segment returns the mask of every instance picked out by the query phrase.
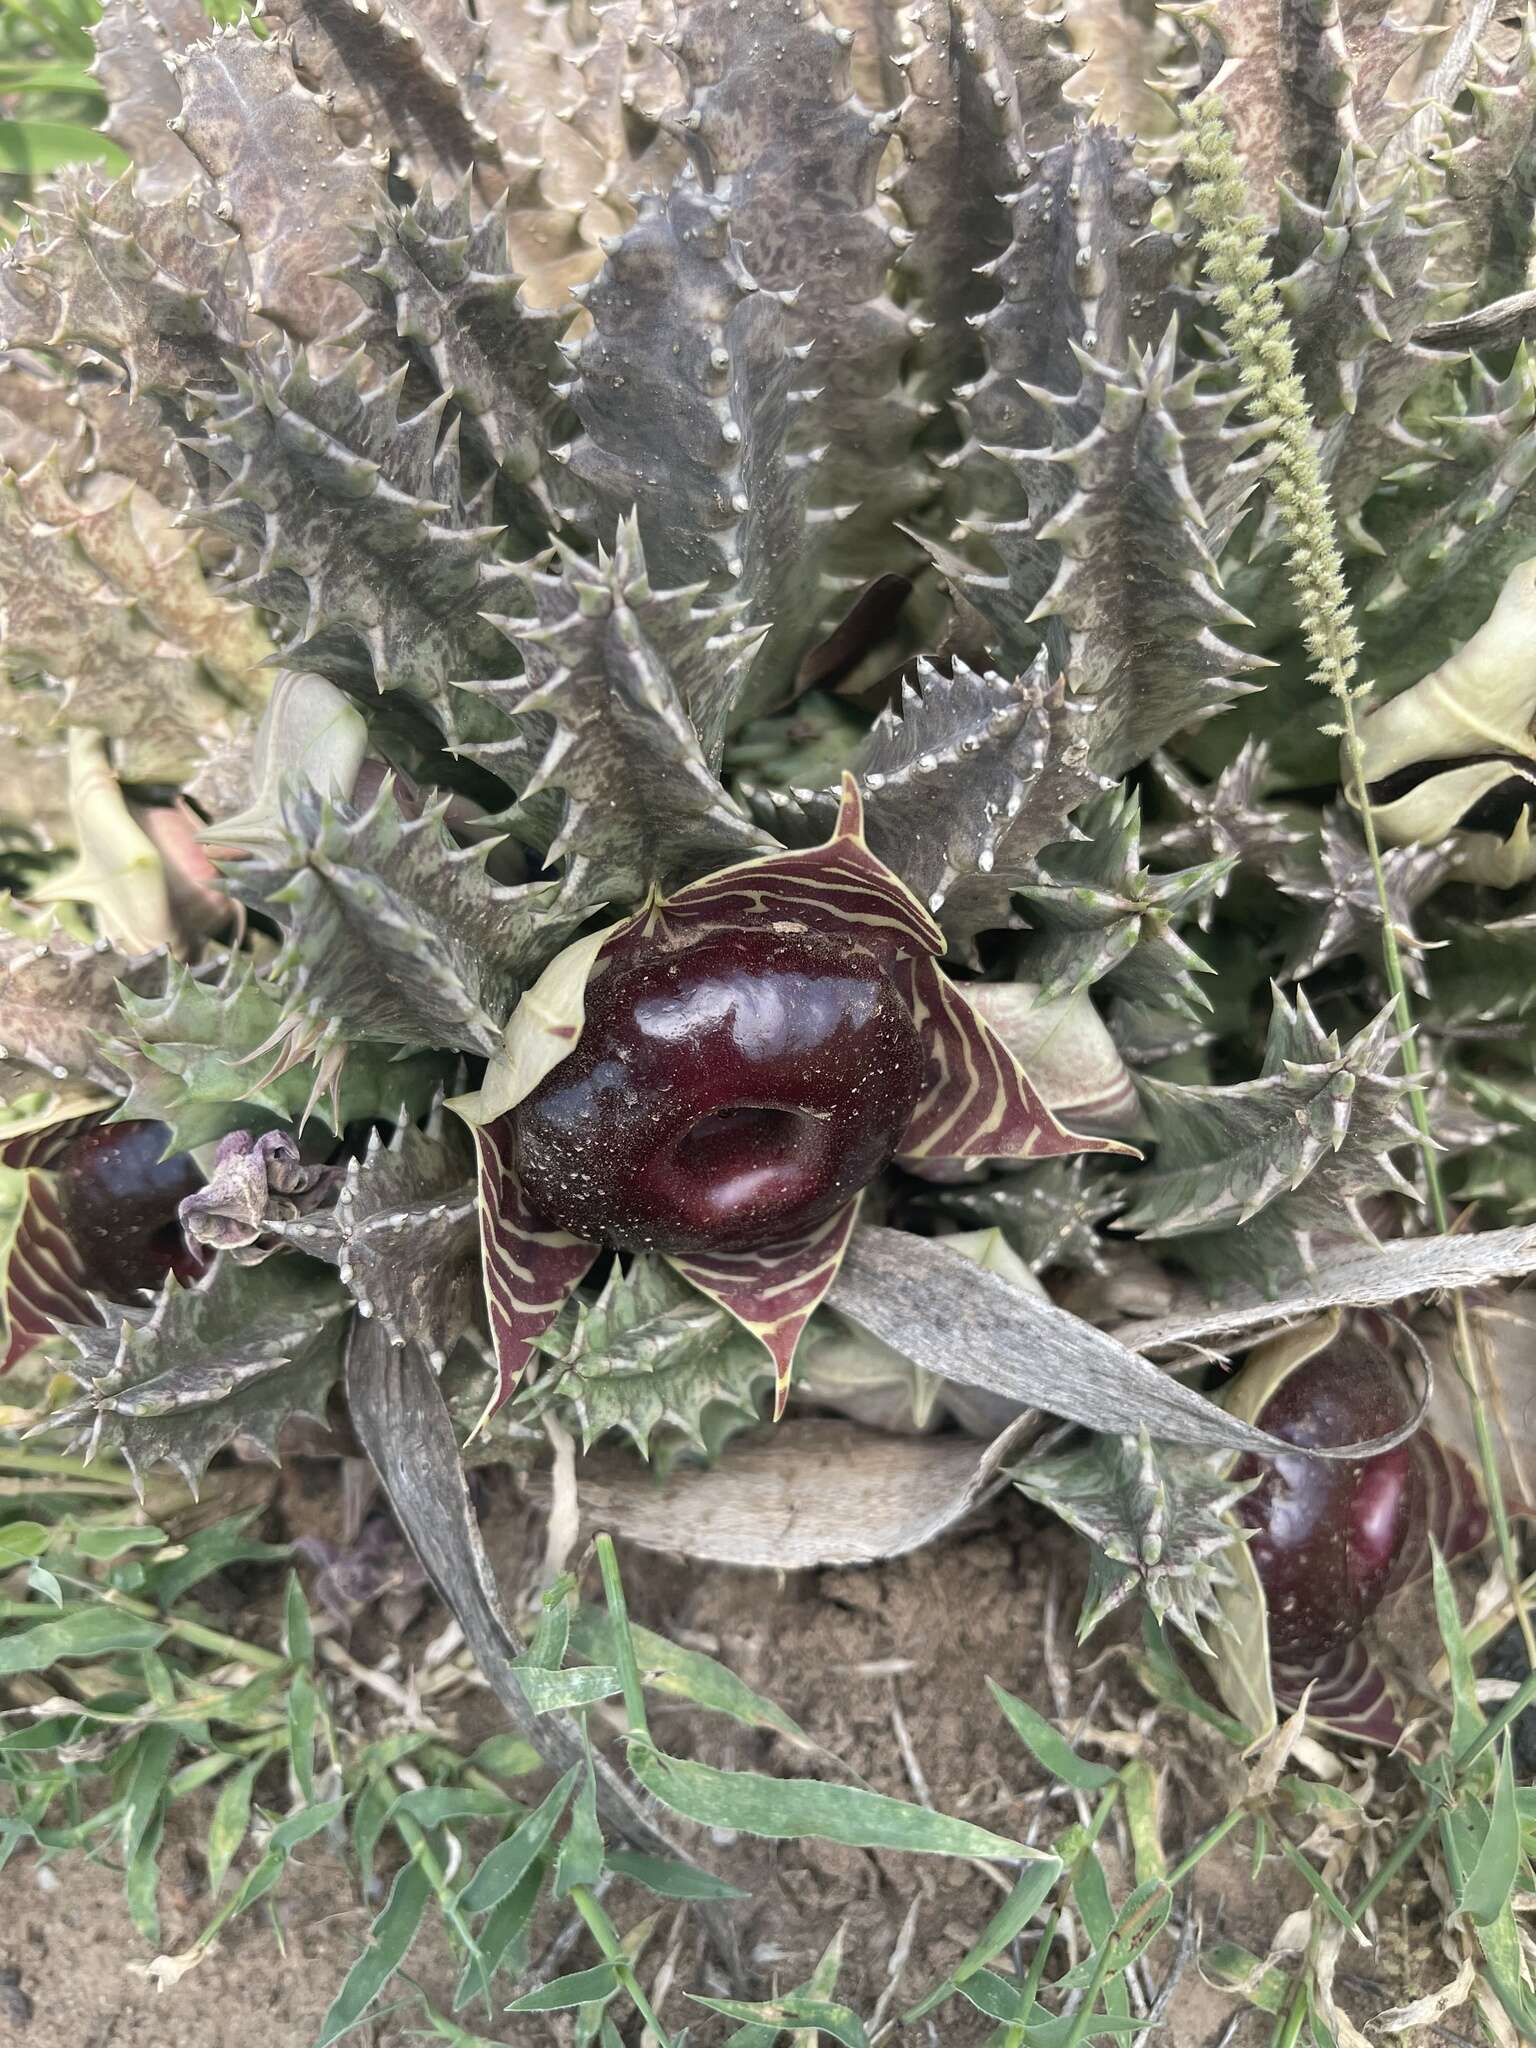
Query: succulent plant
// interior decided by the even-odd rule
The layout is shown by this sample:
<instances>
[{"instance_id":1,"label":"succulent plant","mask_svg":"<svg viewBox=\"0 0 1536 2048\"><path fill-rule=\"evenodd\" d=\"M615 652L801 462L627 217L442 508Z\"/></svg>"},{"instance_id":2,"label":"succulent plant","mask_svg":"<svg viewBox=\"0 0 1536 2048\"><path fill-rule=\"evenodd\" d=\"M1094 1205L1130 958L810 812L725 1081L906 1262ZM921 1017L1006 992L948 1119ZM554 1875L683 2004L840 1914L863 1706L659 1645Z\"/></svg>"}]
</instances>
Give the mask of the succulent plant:
<instances>
[{"instance_id":1,"label":"succulent plant","mask_svg":"<svg viewBox=\"0 0 1536 2048\"><path fill-rule=\"evenodd\" d=\"M190 1471L236 1434L272 1447L286 1413L324 1403L352 1317L428 1357L454 1406L514 1435L543 1402L581 1428L710 1449L831 1330L839 1265L859 1229L946 1235L993 1224L1034 1273L1110 1272L1136 1232L1174 1284L1246 1303L1411 1215L1414 1086L1512 1214L1536 1200L1536 1083L1482 1027L1528 1000L1528 908L1495 892L1528 878L1529 661L1513 657L1534 555L1527 219L1508 189L1536 145L1532 23L1497 0L1444 0L1430 36L1359 0L1320 10L1166 6L700 0L272 5L267 21L212 29L198 7L105 0L98 70L131 171L67 170L41 189L0 274L0 584L9 624L0 715L0 1142L8 1147L6 1294L70 1323L80 1427ZM110 1314L78 1286L35 1292L37 1188L82 1124L153 1120L208 1182L183 1208L210 1272ZM1196 1631L1220 1589L1209 1541L1230 1489L1200 1456L1256 1440L1170 1377L1190 1463L1165 1450L1153 1400L1074 1468L1033 1488L1102 1536L1105 1606L1135 1578ZM1417 1082L1379 980L1376 873L1316 697L1320 618L1355 609L1356 658L1386 699L1364 719L1370 795L1389 841L1386 920L1426 995ZM1244 176L1297 360L1279 395L1254 381L1251 306L1201 256L1211 190L1186 131L1218 120ZM1074 1321L1013 1284L1018 1315L1072 1351ZM1294 536L1298 450L1333 508ZM1435 963L1471 951L1481 976L1470 1012ZM904 1337L920 1376L944 1348L919 1311ZM1498 732L1477 737L1481 679L1498 674Z\"/></svg>"}]
</instances>

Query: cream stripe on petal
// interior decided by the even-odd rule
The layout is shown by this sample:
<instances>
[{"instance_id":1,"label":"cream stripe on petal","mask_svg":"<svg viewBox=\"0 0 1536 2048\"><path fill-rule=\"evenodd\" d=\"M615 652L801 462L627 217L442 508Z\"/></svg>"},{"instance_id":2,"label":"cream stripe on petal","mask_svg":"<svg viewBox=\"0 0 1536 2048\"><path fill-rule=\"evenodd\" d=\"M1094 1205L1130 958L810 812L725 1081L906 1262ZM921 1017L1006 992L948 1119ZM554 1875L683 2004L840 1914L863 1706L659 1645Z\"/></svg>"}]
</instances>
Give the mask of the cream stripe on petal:
<instances>
[{"instance_id":1,"label":"cream stripe on petal","mask_svg":"<svg viewBox=\"0 0 1536 2048\"><path fill-rule=\"evenodd\" d=\"M713 1299L762 1342L774 1360L776 1375L775 1419L782 1415L788 1392L794 1352L803 1329L835 1279L853 1229L860 1199L857 1195L840 1212L801 1236L749 1252L675 1256L669 1261L688 1282Z\"/></svg>"},{"instance_id":2,"label":"cream stripe on petal","mask_svg":"<svg viewBox=\"0 0 1536 2048\"><path fill-rule=\"evenodd\" d=\"M867 943L897 953L912 948L935 955L943 951L944 936L928 912L864 843L862 801L854 778L845 774L842 805L833 837L821 846L743 863L689 885L658 908L657 918L677 929L694 923L746 917L793 919L823 931L858 925Z\"/></svg>"},{"instance_id":3,"label":"cream stripe on petal","mask_svg":"<svg viewBox=\"0 0 1536 2048\"><path fill-rule=\"evenodd\" d=\"M516 1172L510 1121L501 1117L475 1131L479 1168L479 1213L484 1288L499 1377L495 1406L505 1400L526 1370L537 1338L555 1322L564 1304L598 1256L599 1247L546 1224L527 1207Z\"/></svg>"},{"instance_id":4,"label":"cream stripe on petal","mask_svg":"<svg viewBox=\"0 0 1536 2048\"><path fill-rule=\"evenodd\" d=\"M930 1056L925 1088L897 1151L898 1161L926 1162L1043 1158L1064 1153L1131 1150L1113 1141L1077 1136L1061 1127L1008 1049L932 959L908 957L897 964L896 974Z\"/></svg>"}]
</instances>

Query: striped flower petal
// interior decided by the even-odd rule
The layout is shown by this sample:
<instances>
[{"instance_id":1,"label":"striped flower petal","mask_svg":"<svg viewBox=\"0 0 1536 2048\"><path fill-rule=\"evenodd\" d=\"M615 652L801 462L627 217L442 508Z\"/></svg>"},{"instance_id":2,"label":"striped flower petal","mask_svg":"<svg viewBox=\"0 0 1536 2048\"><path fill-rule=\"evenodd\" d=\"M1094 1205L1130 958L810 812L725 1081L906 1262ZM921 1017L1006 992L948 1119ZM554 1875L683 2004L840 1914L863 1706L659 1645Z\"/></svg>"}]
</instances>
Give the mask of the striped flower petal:
<instances>
[{"instance_id":1,"label":"striped flower petal","mask_svg":"<svg viewBox=\"0 0 1536 2048\"><path fill-rule=\"evenodd\" d=\"M896 963L893 974L910 1009L929 1060L926 1085L898 1149L897 1162L912 1171L950 1163L990 1159L1036 1160L1066 1153L1132 1150L1116 1141L1073 1135L1056 1120L1008 1048L929 956L908 954Z\"/></svg>"},{"instance_id":2,"label":"striped flower petal","mask_svg":"<svg viewBox=\"0 0 1536 2048\"><path fill-rule=\"evenodd\" d=\"M61 1323L95 1323L102 1320L90 1294L88 1274L63 1222L50 1169L74 1138L101 1120L95 1111L0 1141L0 1374L9 1369Z\"/></svg>"},{"instance_id":3,"label":"striped flower petal","mask_svg":"<svg viewBox=\"0 0 1536 2048\"><path fill-rule=\"evenodd\" d=\"M775 1421L782 1415L787 1399L794 1352L803 1329L835 1280L854 1226L860 1199L857 1195L843 1209L798 1237L750 1251L674 1256L668 1261L688 1282L715 1301L763 1343L773 1359L776 1373Z\"/></svg>"},{"instance_id":4,"label":"striped flower petal","mask_svg":"<svg viewBox=\"0 0 1536 2048\"><path fill-rule=\"evenodd\" d=\"M853 776L844 774L839 817L831 838L820 846L746 862L711 875L654 904L635 937L638 941L662 928L674 933L698 926L718 928L785 920L835 938L853 937L888 966L902 954L936 955L944 950L945 938L931 917L894 874L868 849L863 836L863 799Z\"/></svg>"},{"instance_id":5,"label":"striped flower petal","mask_svg":"<svg viewBox=\"0 0 1536 2048\"><path fill-rule=\"evenodd\" d=\"M547 1330L599 1254L599 1247L545 1222L528 1209L516 1172L510 1119L503 1116L476 1130L483 1282L498 1374L498 1387L493 1407L505 1400L527 1368L537 1337Z\"/></svg>"},{"instance_id":6,"label":"striped flower petal","mask_svg":"<svg viewBox=\"0 0 1536 2048\"><path fill-rule=\"evenodd\" d=\"M1421 1428L1410 1443L1424 1486L1427 1530L1447 1562L1453 1563L1480 1549L1491 1533L1492 1521L1479 1478L1457 1450L1436 1436L1431 1428ZM1426 1576L1430 1570L1427 1551L1414 1560L1414 1568L1398 1583L1411 1583ZM1533 1511L1528 1503L1510 1500L1505 1505L1512 1515L1530 1515Z\"/></svg>"},{"instance_id":7,"label":"striped flower petal","mask_svg":"<svg viewBox=\"0 0 1536 2048\"><path fill-rule=\"evenodd\" d=\"M1385 1676L1364 1638L1356 1637L1313 1666L1295 1670L1278 1666L1273 1671L1277 1705L1282 1713L1294 1712L1309 1684L1313 1687L1308 1703L1308 1719L1339 1736L1389 1749L1398 1748L1404 1734L1398 1706Z\"/></svg>"}]
</instances>

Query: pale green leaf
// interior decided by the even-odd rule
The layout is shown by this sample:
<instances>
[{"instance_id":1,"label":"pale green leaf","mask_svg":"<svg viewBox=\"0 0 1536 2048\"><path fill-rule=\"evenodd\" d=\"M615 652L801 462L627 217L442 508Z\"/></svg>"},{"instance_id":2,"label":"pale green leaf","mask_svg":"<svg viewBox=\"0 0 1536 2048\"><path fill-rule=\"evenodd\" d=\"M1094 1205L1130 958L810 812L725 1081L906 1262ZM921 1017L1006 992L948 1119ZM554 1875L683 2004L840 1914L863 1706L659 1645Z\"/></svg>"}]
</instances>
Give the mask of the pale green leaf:
<instances>
[{"instance_id":1,"label":"pale green leaf","mask_svg":"<svg viewBox=\"0 0 1536 2048\"><path fill-rule=\"evenodd\" d=\"M807 1835L853 1847L883 1848L925 1854L1029 1859L1039 1853L970 1823L858 1787L799 1779L780 1779L749 1772L728 1771L667 1755L639 1740L630 1740L629 1765L642 1786L669 1809L704 1826L726 1828L771 1839L790 1839Z\"/></svg>"},{"instance_id":2,"label":"pale green leaf","mask_svg":"<svg viewBox=\"0 0 1536 2048\"><path fill-rule=\"evenodd\" d=\"M366 1948L354 1963L323 2020L315 2048L327 2048L360 2021L404 1959L416 1935L432 1891L431 1881L420 1863L413 1859L399 1871L385 1905L372 1924Z\"/></svg>"},{"instance_id":3,"label":"pale green leaf","mask_svg":"<svg viewBox=\"0 0 1536 2048\"><path fill-rule=\"evenodd\" d=\"M489 1853L460 1895L460 1906L468 1913L486 1912L500 1904L514 1889L544 1849L565 1810L576 1784L578 1766L571 1767L515 1832Z\"/></svg>"}]
</instances>

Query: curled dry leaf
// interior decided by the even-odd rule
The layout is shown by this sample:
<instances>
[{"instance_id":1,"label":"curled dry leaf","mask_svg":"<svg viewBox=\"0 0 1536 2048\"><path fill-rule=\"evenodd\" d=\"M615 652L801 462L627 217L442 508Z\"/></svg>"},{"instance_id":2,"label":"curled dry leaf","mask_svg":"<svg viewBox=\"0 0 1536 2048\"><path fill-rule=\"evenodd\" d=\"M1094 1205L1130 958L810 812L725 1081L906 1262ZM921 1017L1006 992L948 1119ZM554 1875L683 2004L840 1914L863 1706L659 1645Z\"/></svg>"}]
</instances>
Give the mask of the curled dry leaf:
<instances>
[{"instance_id":1,"label":"curled dry leaf","mask_svg":"<svg viewBox=\"0 0 1536 2048\"><path fill-rule=\"evenodd\" d=\"M1416 2028L1437 2028L1451 2013L1460 2009L1470 1996L1476 1976L1475 1965L1471 1957L1464 1959L1455 1977L1437 1990L1426 1993L1406 2004L1388 2009L1376 2015L1369 2023L1373 2033L1390 2035L1404 2033Z\"/></svg>"},{"instance_id":2,"label":"curled dry leaf","mask_svg":"<svg viewBox=\"0 0 1536 2048\"><path fill-rule=\"evenodd\" d=\"M876 1562L918 1549L952 1527L1000 1481L1001 1466L1031 1427L1026 1416L984 1447L958 1436L930 1440L879 1434L842 1421L794 1419L733 1443L728 1460L711 1468L678 1468L661 1487L627 1455L603 1452L581 1462L578 1471L583 1521L645 1547L720 1563L777 1570ZM547 1480L532 1480L535 1496L549 1497Z\"/></svg>"},{"instance_id":3,"label":"curled dry leaf","mask_svg":"<svg viewBox=\"0 0 1536 2048\"><path fill-rule=\"evenodd\" d=\"M1152 1436L1207 1448L1273 1455L1277 1441L1167 1376L1099 1330L957 1257L941 1242L894 1230L865 1227L855 1232L838 1279L829 1294L829 1304L943 1378L1025 1402L1096 1430L1133 1435L1145 1428ZM1393 1448L1418 1425L1414 1421L1380 1439L1312 1452L1322 1458L1358 1459Z\"/></svg>"},{"instance_id":4,"label":"curled dry leaf","mask_svg":"<svg viewBox=\"0 0 1536 2048\"><path fill-rule=\"evenodd\" d=\"M1530 819L1536 799L1536 648L1536 559L1512 568L1486 622L1437 669L1362 720L1365 771L1378 830L1393 844L1437 844L1460 832L1457 869L1467 879L1505 888L1536 874ZM1480 820L1496 810L1508 811L1501 830L1479 829Z\"/></svg>"},{"instance_id":5,"label":"curled dry leaf","mask_svg":"<svg viewBox=\"0 0 1536 2048\"><path fill-rule=\"evenodd\" d=\"M902 1351L869 1334L831 1310L814 1319L797 1360L793 1392L799 1399L835 1409L867 1428L903 1433L920 1433L937 1426L947 1415L973 1436L988 1438L1026 1412L1020 1403L992 1393L947 1382L912 1362ZM947 1248L1002 1276L1039 1299L1046 1299L1045 1290L999 1229L995 1227L950 1235L944 1241Z\"/></svg>"},{"instance_id":6,"label":"curled dry leaf","mask_svg":"<svg viewBox=\"0 0 1536 2048\"><path fill-rule=\"evenodd\" d=\"M771 1439L739 1442L721 1467L677 1472L662 1489L625 1458L602 1453L581 1466L584 1515L644 1545L725 1562L796 1569L834 1562L868 1562L915 1548L951 1527L985 1493L1004 1453L1017 1454L1033 1423L1027 1413L983 1450L955 1439L891 1439L825 1422L793 1421ZM1273 1454L1279 1442L1184 1388L1086 1324L963 1258L946 1243L868 1227L857 1230L830 1298L831 1306L939 1378L1104 1428L1156 1435L1206 1448ZM1232 1666L1235 1711L1256 1737L1275 1725L1261 1587L1240 1543L1228 1553L1235 1581L1222 1589L1216 1653ZM1395 1447L1418 1421L1377 1440L1318 1451L1324 1459L1356 1459Z\"/></svg>"},{"instance_id":7,"label":"curled dry leaf","mask_svg":"<svg viewBox=\"0 0 1536 2048\"><path fill-rule=\"evenodd\" d=\"M680 1853L659 1829L624 1780L599 1752L595 1757L572 1717L564 1712L537 1714L531 1710L514 1668L525 1647L510 1628L470 1502L457 1439L438 1384L420 1347L412 1341L393 1345L374 1319L353 1319L346 1355L345 1378L351 1420L394 1514L431 1581L460 1624L477 1665L512 1722L553 1770L587 1759L595 1773L597 1809L606 1830L642 1853L677 1859ZM698 1910L732 1976L740 1971L735 1939L722 1913L707 1901Z\"/></svg>"},{"instance_id":8,"label":"curled dry leaf","mask_svg":"<svg viewBox=\"0 0 1536 2048\"><path fill-rule=\"evenodd\" d=\"M1186 1305L1153 1320L1129 1321L1114 1328L1113 1335L1142 1354L1179 1346L1210 1346L1227 1353L1242 1352L1276 1329L1339 1307L1387 1307L1417 1295L1480 1287L1536 1271L1536 1227L1398 1240L1376 1248L1349 1246L1319 1260L1310 1277L1272 1297L1253 1289L1237 1289L1215 1308L1193 1290Z\"/></svg>"}]
</instances>

